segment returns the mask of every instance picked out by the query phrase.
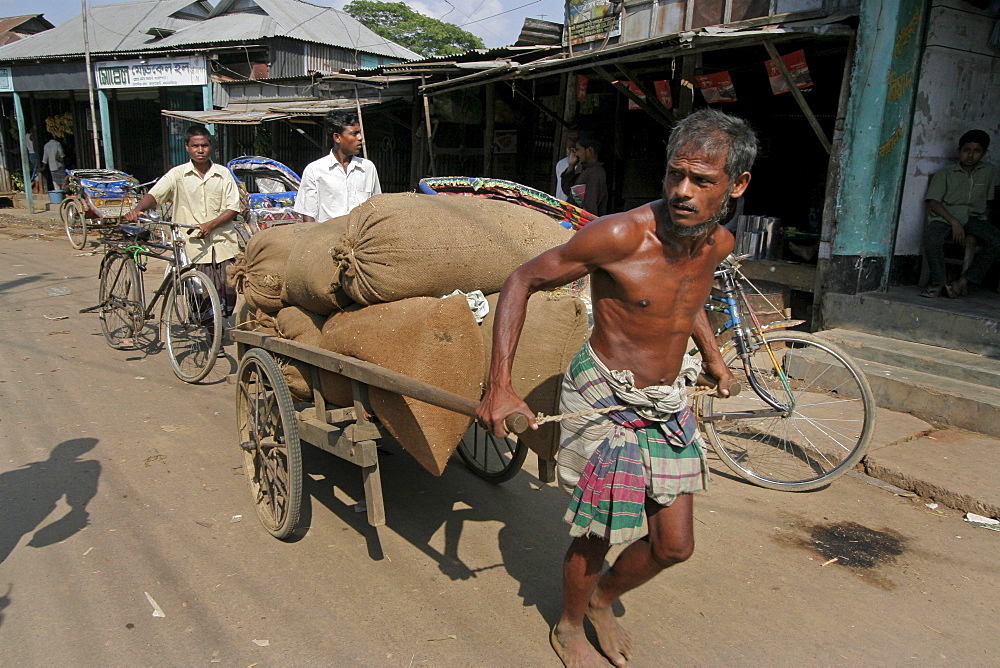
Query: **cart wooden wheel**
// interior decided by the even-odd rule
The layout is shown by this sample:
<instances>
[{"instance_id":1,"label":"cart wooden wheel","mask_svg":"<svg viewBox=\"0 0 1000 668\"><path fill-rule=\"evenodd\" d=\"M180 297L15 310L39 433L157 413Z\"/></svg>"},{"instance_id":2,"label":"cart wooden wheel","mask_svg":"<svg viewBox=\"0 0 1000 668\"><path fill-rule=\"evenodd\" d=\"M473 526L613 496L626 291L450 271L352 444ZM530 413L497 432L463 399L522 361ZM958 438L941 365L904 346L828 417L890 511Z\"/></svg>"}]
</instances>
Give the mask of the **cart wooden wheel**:
<instances>
[{"instance_id":1,"label":"cart wooden wheel","mask_svg":"<svg viewBox=\"0 0 1000 668\"><path fill-rule=\"evenodd\" d=\"M285 539L291 536L299 519L302 499L302 471L301 448L292 399L283 375L272 356L262 349L253 348L244 355L239 365L237 389L237 418L245 472L258 517L268 531L277 538Z\"/></svg>"},{"instance_id":2,"label":"cart wooden wheel","mask_svg":"<svg viewBox=\"0 0 1000 668\"><path fill-rule=\"evenodd\" d=\"M473 422L457 447L460 456L465 464L479 477L489 482L496 483L506 482L515 476L521 468L529 448L521 441L511 437L498 438L479 426L477 422Z\"/></svg>"},{"instance_id":3,"label":"cart wooden wheel","mask_svg":"<svg viewBox=\"0 0 1000 668\"><path fill-rule=\"evenodd\" d=\"M78 250L83 249L86 243L87 235L87 221L85 213L82 207L75 197L69 197L61 202L59 211L69 243L73 248Z\"/></svg>"}]
</instances>

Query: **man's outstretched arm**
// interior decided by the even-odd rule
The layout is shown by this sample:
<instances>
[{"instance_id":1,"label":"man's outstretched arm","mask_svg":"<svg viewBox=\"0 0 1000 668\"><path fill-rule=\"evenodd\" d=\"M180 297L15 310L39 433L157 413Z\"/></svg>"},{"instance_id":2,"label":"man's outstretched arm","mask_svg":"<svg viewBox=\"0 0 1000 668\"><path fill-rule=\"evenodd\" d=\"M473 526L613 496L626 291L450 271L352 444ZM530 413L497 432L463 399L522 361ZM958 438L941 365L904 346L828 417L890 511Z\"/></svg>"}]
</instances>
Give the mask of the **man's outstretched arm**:
<instances>
[{"instance_id":1,"label":"man's outstretched arm","mask_svg":"<svg viewBox=\"0 0 1000 668\"><path fill-rule=\"evenodd\" d=\"M505 417L513 413L521 413L528 416L531 428L538 429L529 407L513 390L511 382L511 370L518 341L525 321L528 297L535 292L565 285L586 275L602 266L625 257L641 243L641 236L628 224L610 217L592 223L578 232L565 244L552 249L522 265L509 276L502 289L495 318L490 372L484 395L477 412L478 421L496 436L503 437L507 432L503 422Z\"/></svg>"}]
</instances>

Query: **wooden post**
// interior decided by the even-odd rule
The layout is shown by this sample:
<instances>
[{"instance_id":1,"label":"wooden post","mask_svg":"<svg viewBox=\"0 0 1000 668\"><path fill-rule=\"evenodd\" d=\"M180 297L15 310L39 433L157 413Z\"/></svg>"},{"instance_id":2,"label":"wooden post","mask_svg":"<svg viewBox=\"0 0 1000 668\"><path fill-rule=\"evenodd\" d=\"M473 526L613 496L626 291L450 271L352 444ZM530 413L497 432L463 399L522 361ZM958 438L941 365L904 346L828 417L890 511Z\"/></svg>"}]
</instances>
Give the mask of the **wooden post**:
<instances>
[{"instance_id":1,"label":"wooden post","mask_svg":"<svg viewBox=\"0 0 1000 668\"><path fill-rule=\"evenodd\" d=\"M645 102L647 107L651 107L670 123L674 122L674 116L673 112L665 107L656 94L655 87L651 88L632 70L625 65L619 64L617 69L638 87L646 97ZM643 109L650 113L644 106Z\"/></svg>"},{"instance_id":2,"label":"wooden post","mask_svg":"<svg viewBox=\"0 0 1000 668\"><path fill-rule=\"evenodd\" d=\"M771 41L765 38L763 44L775 65L781 73L789 87L791 93L828 154L831 154L831 144L826 135L791 75L789 71Z\"/></svg>"},{"instance_id":3,"label":"wooden post","mask_svg":"<svg viewBox=\"0 0 1000 668\"><path fill-rule=\"evenodd\" d=\"M432 127L429 97L426 93L422 93L423 103L425 127L428 152L429 167L428 171L430 176L436 176L436 172L433 145ZM422 75L421 80L423 86L425 78Z\"/></svg>"},{"instance_id":4,"label":"wooden post","mask_svg":"<svg viewBox=\"0 0 1000 668\"><path fill-rule=\"evenodd\" d=\"M365 135L364 128L363 116L359 98L358 86L355 84L354 89L355 95L356 111L359 121L359 126L362 133L363 139ZM363 141L362 145L363 157L368 160L368 146L367 141Z\"/></svg>"},{"instance_id":5,"label":"wooden post","mask_svg":"<svg viewBox=\"0 0 1000 668\"><path fill-rule=\"evenodd\" d=\"M414 87L413 103L411 107L411 121L410 125L411 135L410 183L411 187L415 188L417 184L423 176L423 157L424 145L420 138L421 115L417 101L417 96L416 87Z\"/></svg>"},{"instance_id":6,"label":"wooden post","mask_svg":"<svg viewBox=\"0 0 1000 668\"><path fill-rule=\"evenodd\" d=\"M821 220L820 246L818 252L816 278L813 290L813 327L815 332L823 328L823 315L822 300L826 291L827 277L831 267L832 246L836 233L836 205L840 183L840 154L842 147L845 121L850 93L850 82L852 75L856 46L856 37L852 35L847 48L832 142L831 153L829 158L823 210Z\"/></svg>"},{"instance_id":7,"label":"wooden post","mask_svg":"<svg viewBox=\"0 0 1000 668\"><path fill-rule=\"evenodd\" d=\"M484 109L485 117L485 126L483 140L483 162L482 177L492 177L492 164L494 136L495 126L495 106L496 100L495 87L495 83L489 83L485 85L485 105Z\"/></svg>"},{"instance_id":8,"label":"wooden post","mask_svg":"<svg viewBox=\"0 0 1000 668\"><path fill-rule=\"evenodd\" d=\"M678 115L682 118L688 115L693 111L694 97L694 78L701 61L701 54L695 54L681 57L681 84L679 92L678 107Z\"/></svg>"}]
</instances>

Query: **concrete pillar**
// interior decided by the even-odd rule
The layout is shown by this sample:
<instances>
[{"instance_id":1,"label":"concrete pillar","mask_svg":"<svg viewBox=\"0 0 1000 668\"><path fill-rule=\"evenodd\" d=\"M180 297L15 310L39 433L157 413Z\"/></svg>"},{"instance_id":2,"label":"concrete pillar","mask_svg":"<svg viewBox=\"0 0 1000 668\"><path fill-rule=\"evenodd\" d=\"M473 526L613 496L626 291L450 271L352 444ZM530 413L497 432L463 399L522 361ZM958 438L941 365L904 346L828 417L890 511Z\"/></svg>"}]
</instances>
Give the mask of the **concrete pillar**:
<instances>
[{"instance_id":1,"label":"concrete pillar","mask_svg":"<svg viewBox=\"0 0 1000 668\"><path fill-rule=\"evenodd\" d=\"M20 145L21 165L25 190L25 194L27 206L30 213L35 213L32 188L30 167L27 149L26 140L25 120L20 97L18 93L14 90L13 95L15 114ZM41 155L40 137L35 136L35 148L36 154L40 165Z\"/></svg>"},{"instance_id":2,"label":"concrete pillar","mask_svg":"<svg viewBox=\"0 0 1000 668\"><path fill-rule=\"evenodd\" d=\"M927 14L927 0L862 0L856 52L841 160L841 182L838 195L836 229L830 253L829 271L825 277L828 291L846 294L875 291L886 288L905 173L914 101Z\"/></svg>"},{"instance_id":3,"label":"concrete pillar","mask_svg":"<svg viewBox=\"0 0 1000 668\"><path fill-rule=\"evenodd\" d=\"M203 110L210 111L214 110L213 91L213 84L210 79L202 88L203 96ZM206 124L206 127L210 133L214 136L215 132L214 124Z\"/></svg>"},{"instance_id":4,"label":"concrete pillar","mask_svg":"<svg viewBox=\"0 0 1000 668\"><path fill-rule=\"evenodd\" d=\"M104 161L106 169L115 169L114 163L113 146L110 113L107 94L104 89L97 89L101 124L101 131L103 142Z\"/></svg>"}]
</instances>

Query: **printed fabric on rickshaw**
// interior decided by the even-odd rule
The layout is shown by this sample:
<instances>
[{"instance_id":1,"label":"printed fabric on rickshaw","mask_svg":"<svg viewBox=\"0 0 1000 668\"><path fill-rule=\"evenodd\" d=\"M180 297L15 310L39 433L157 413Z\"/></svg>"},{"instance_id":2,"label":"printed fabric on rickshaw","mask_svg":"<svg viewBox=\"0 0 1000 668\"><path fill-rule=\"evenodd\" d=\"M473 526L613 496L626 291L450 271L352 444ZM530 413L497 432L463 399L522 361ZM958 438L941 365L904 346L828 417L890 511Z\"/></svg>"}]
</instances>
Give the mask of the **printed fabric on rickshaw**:
<instances>
[{"instance_id":1,"label":"printed fabric on rickshaw","mask_svg":"<svg viewBox=\"0 0 1000 668\"><path fill-rule=\"evenodd\" d=\"M241 156L228 162L227 167L236 179L241 197L243 225L236 225L244 244L252 234L274 225L301 222L302 218L293 208L295 198L302 178L289 167L275 160L260 156Z\"/></svg>"},{"instance_id":2,"label":"printed fabric on rickshaw","mask_svg":"<svg viewBox=\"0 0 1000 668\"><path fill-rule=\"evenodd\" d=\"M578 230L597 217L592 213L539 190L515 182L499 179L474 177L449 176L423 178L419 183L420 190L427 194L465 195L506 201L539 211L555 219L564 227L573 231Z\"/></svg>"}]
</instances>

